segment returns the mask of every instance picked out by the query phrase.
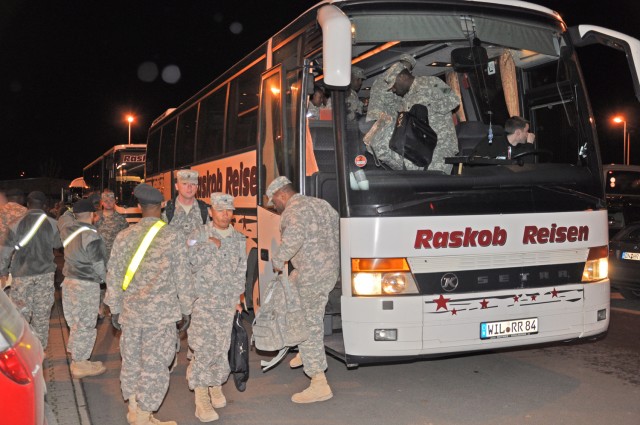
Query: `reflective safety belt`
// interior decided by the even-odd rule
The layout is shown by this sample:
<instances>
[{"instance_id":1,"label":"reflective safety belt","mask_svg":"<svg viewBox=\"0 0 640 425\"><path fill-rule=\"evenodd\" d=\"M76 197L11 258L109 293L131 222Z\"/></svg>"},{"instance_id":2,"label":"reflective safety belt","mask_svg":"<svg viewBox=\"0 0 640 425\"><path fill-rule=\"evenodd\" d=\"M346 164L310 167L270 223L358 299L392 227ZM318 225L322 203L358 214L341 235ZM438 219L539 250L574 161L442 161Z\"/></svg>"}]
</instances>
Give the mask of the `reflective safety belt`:
<instances>
[{"instance_id":1,"label":"reflective safety belt","mask_svg":"<svg viewBox=\"0 0 640 425\"><path fill-rule=\"evenodd\" d=\"M127 269L122 286L123 291L127 289L137 270L148 248L158 232L166 223L159 219L148 231L133 257Z\"/></svg>"},{"instance_id":2,"label":"reflective safety belt","mask_svg":"<svg viewBox=\"0 0 640 425\"><path fill-rule=\"evenodd\" d=\"M97 233L97 230L93 229L90 228L86 226L82 226L69 235L63 242L63 246L65 249L67 245L78 235L82 232L85 231L90 230Z\"/></svg>"},{"instance_id":3,"label":"reflective safety belt","mask_svg":"<svg viewBox=\"0 0 640 425\"><path fill-rule=\"evenodd\" d=\"M17 245L14 246L15 250L19 250L28 244L39 228L44 221L47 217L47 214L41 214L40 216L26 235L19 241Z\"/></svg>"}]
</instances>

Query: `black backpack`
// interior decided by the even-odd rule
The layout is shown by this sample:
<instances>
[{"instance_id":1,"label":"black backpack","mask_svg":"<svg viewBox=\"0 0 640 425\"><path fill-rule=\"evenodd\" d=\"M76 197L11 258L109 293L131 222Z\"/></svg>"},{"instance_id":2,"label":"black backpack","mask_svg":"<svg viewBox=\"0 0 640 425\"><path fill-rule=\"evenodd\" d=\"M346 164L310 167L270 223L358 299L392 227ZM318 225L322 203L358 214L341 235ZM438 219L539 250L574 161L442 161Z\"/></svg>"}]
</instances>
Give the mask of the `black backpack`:
<instances>
[{"instance_id":1,"label":"black backpack","mask_svg":"<svg viewBox=\"0 0 640 425\"><path fill-rule=\"evenodd\" d=\"M408 112L399 112L393 133L389 143L389 148L398 154L420 167L428 167L432 160L433 152L437 143L437 135L434 130L430 127L428 119L428 110L426 106L421 104L414 104Z\"/></svg>"},{"instance_id":2,"label":"black backpack","mask_svg":"<svg viewBox=\"0 0 640 425\"><path fill-rule=\"evenodd\" d=\"M167 217L168 223L170 223L175 213L175 198L167 202L165 208L165 213ZM208 213L208 209L209 205L205 202L198 199L196 199L199 205L201 216L202 216L203 224L207 224Z\"/></svg>"}]
</instances>

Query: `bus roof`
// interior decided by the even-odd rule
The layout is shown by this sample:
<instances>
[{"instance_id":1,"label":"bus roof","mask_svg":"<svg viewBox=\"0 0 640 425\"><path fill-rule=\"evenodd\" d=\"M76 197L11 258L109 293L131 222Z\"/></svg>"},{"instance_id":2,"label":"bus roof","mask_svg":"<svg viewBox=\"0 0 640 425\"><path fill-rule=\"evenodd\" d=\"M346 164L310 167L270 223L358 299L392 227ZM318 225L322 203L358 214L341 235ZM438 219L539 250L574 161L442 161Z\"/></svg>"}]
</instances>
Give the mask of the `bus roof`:
<instances>
[{"instance_id":1,"label":"bus roof","mask_svg":"<svg viewBox=\"0 0 640 425\"><path fill-rule=\"evenodd\" d=\"M83 168L83 170L88 168L92 166L97 162L106 156L107 156L120 150L139 150L143 149L146 150L146 144L122 144L120 145L116 145L111 148Z\"/></svg>"}]
</instances>

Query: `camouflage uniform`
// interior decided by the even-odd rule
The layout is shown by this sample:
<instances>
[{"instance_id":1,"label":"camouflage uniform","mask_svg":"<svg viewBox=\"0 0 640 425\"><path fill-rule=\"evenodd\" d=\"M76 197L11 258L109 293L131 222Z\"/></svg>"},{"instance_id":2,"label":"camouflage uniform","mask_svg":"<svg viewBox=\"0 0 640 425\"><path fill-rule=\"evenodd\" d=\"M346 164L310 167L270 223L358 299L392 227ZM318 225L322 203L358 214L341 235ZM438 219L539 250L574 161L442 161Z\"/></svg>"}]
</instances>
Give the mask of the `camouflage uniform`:
<instances>
[{"instance_id":1,"label":"camouflage uniform","mask_svg":"<svg viewBox=\"0 0 640 425\"><path fill-rule=\"evenodd\" d=\"M387 89L383 74L376 79L371 87L369 101L367 110L366 121L375 121L380 119L384 115L395 118L400 109L401 101L401 97L392 92Z\"/></svg>"},{"instance_id":2,"label":"camouflage uniform","mask_svg":"<svg viewBox=\"0 0 640 425\"><path fill-rule=\"evenodd\" d=\"M392 104L401 111L407 111L415 104L422 104L428 107L429 123L438 136L438 141L433 153L432 161L428 168L432 170L439 170L449 174L452 165L445 164L444 157L454 156L457 151L457 141L451 111L459 105L459 99L447 84L438 78L429 76L420 76L415 78L409 90L403 98L395 95L400 101L398 105ZM417 170L424 169L405 159L389 148L389 142L394 131L397 115L390 115L388 111L381 111L378 120L364 138L368 150L393 169L400 170L404 168L408 170ZM379 78L376 82L380 80L384 82L384 78ZM394 71L391 67L389 71Z\"/></svg>"},{"instance_id":3,"label":"camouflage uniform","mask_svg":"<svg viewBox=\"0 0 640 425\"><path fill-rule=\"evenodd\" d=\"M348 95L346 99L347 113L347 119L352 121L356 120L359 116L363 115L363 108L364 106L358 95L354 90L350 89Z\"/></svg>"},{"instance_id":4,"label":"camouflage uniform","mask_svg":"<svg viewBox=\"0 0 640 425\"><path fill-rule=\"evenodd\" d=\"M114 210L112 215L104 215L101 210L97 213L99 217L95 224L95 226L98 232L103 239L105 244L107 255L107 262L109 259L110 255L115 238L120 231L128 227L129 225L124 216L115 211Z\"/></svg>"},{"instance_id":5,"label":"camouflage uniform","mask_svg":"<svg viewBox=\"0 0 640 425\"><path fill-rule=\"evenodd\" d=\"M194 352L194 357L188 377L189 388L220 386L227 381L230 371L228 360L232 324L239 298L244 291L247 265L246 246L246 237L231 226L229 235L225 237L212 224L207 224L194 231L189 238L189 261L195 274L195 300L191 324L188 335L189 345ZM220 249L210 240L210 236L221 240Z\"/></svg>"},{"instance_id":6,"label":"camouflage uniform","mask_svg":"<svg viewBox=\"0 0 640 425\"><path fill-rule=\"evenodd\" d=\"M186 241L188 236L195 230L200 227L203 223L200 207L200 203L195 200L194 201L191 208L187 214L186 210L176 199L175 204L175 212L170 222L165 212L162 215L162 220L174 227L180 230L184 236L182 240Z\"/></svg>"},{"instance_id":7,"label":"camouflage uniform","mask_svg":"<svg viewBox=\"0 0 640 425\"><path fill-rule=\"evenodd\" d=\"M452 166L444 163L444 158L454 156L458 150L456 134L451 112L459 105L460 100L450 87L439 78L431 76L420 76L415 79L408 92L402 99L402 110L407 111L415 104L422 104L428 107L429 124L438 136L438 141L433 153L432 161L428 168L432 170L439 170L449 173Z\"/></svg>"},{"instance_id":8,"label":"camouflage uniform","mask_svg":"<svg viewBox=\"0 0 640 425\"><path fill-rule=\"evenodd\" d=\"M289 199L281 216L281 231L282 243L272 259L274 268L282 270L285 262L289 260L295 269L289 277L291 283L299 290L302 306L306 313L306 318L310 333L310 338L299 346L305 373L312 377L323 372L327 367L326 357L324 349L324 331L323 320L329 293L336 283L339 269L339 215L325 200L296 194Z\"/></svg>"},{"instance_id":9,"label":"camouflage uniform","mask_svg":"<svg viewBox=\"0 0 640 425\"><path fill-rule=\"evenodd\" d=\"M120 378L123 396L126 400L135 395L139 408L145 411L157 411L167 391L169 383L169 366L175 355L176 323L185 315L191 314L193 296L191 274L188 266L185 239L179 230L171 226L162 227L153 240L126 291L122 289L124 276L131 260L148 231L159 218L145 216L139 223L120 232L114 242L112 253L107 269L107 291L105 302L110 307L112 314L120 314L119 319L122 329L120 344L122 363Z\"/></svg>"},{"instance_id":10,"label":"camouflage uniform","mask_svg":"<svg viewBox=\"0 0 640 425\"><path fill-rule=\"evenodd\" d=\"M96 319L100 297L100 283L106 279L106 254L105 243L98 233L94 226L77 221L72 212L68 211L59 218L58 227L63 241L78 229L83 228L88 229L76 235L72 240L68 241L64 251L65 262L63 272L65 278L62 284L62 299L65 319L70 329L68 349L74 361L80 361L89 359L95 343L96 335Z\"/></svg>"},{"instance_id":11,"label":"camouflage uniform","mask_svg":"<svg viewBox=\"0 0 640 425\"><path fill-rule=\"evenodd\" d=\"M10 297L20 312L31 325L42 344L43 348L47 348L50 313L54 300L54 278L56 267L53 250L62 246L55 220L47 216L29 242L19 250L14 248L32 228L40 216L47 213L39 209L29 209L23 218L10 224L0 249L0 276L5 276L11 271L13 280Z\"/></svg>"}]
</instances>

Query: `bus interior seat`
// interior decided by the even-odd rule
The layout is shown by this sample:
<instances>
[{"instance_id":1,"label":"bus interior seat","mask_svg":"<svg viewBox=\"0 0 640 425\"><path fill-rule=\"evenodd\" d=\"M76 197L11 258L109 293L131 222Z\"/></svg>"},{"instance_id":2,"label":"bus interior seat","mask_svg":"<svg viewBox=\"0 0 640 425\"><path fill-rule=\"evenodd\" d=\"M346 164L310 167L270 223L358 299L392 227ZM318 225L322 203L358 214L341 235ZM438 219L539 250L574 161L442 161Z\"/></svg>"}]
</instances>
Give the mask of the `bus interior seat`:
<instances>
[{"instance_id":1,"label":"bus interior seat","mask_svg":"<svg viewBox=\"0 0 640 425\"><path fill-rule=\"evenodd\" d=\"M467 156L473 153L474 150L479 143L488 138L489 125L479 121L464 121L456 124L456 134L458 141L458 156ZM494 137L504 135L504 130L502 126L492 125L492 130Z\"/></svg>"},{"instance_id":2,"label":"bus interior seat","mask_svg":"<svg viewBox=\"0 0 640 425\"><path fill-rule=\"evenodd\" d=\"M309 120L308 123L313 145L313 149L318 168L322 172L331 172L335 173L336 169L334 145L333 140L333 125L332 121L316 120Z\"/></svg>"}]
</instances>

